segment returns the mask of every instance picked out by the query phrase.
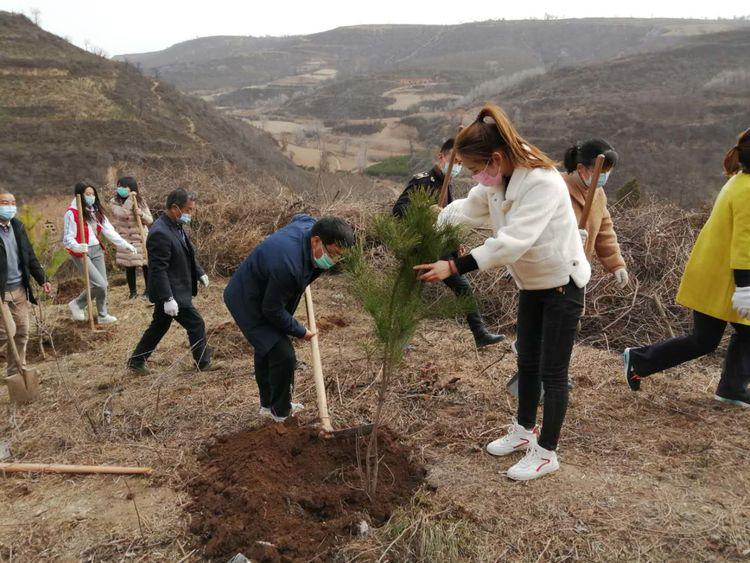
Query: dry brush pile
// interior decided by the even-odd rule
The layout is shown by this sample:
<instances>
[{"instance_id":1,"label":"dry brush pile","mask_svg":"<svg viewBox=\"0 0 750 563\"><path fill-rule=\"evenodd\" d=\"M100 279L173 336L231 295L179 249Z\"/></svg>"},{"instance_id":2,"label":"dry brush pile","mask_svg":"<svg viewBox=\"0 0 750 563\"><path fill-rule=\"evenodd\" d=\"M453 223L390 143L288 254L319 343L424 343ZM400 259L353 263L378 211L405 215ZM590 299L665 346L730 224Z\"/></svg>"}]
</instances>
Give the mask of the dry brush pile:
<instances>
[{"instance_id":1,"label":"dry brush pile","mask_svg":"<svg viewBox=\"0 0 750 563\"><path fill-rule=\"evenodd\" d=\"M683 333L692 325L690 311L676 304L675 299L683 271L695 240L708 215L706 211L686 211L670 203L651 201L634 209L614 205L611 209L622 252L631 277L630 285L622 290L615 285L613 277L604 271L595 257L593 261L593 277L587 288L586 312L582 321L580 337L582 342L607 349L618 350L637 344L645 344ZM473 281L481 302L482 311L494 325L505 331L514 331L517 302L517 289L508 275L502 277L490 273L474 276ZM475 233L472 242L481 244L482 238Z\"/></svg>"}]
</instances>

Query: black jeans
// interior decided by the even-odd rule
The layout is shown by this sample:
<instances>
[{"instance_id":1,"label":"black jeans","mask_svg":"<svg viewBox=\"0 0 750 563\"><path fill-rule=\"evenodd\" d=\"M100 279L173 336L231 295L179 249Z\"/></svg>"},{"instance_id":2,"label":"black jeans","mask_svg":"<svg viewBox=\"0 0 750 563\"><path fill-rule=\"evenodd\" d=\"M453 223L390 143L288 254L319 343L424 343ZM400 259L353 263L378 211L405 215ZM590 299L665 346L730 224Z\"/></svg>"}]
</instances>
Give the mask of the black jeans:
<instances>
[{"instance_id":1,"label":"black jeans","mask_svg":"<svg viewBox=\"0 0 750 563\"><path fill-rule=\"evenodd\" d=\"M472 301L473 309L467 315L467 323L474 334L484 326L482 318L478 311L473 292L469 281L465 276L458 274L453 274L442 282L458 297L467 297Z\"/></svg>"},{"instance_id":2,"label":"black jeans","mask_svg":"<svg viewBox=\"0 0 750 563\"><path fill-rule=\"evenodd\" d=\"M256 381L259 389L260 403L262 407L270 408L273 414L280 417L288 416L290 412L294 381L294 373L296 365L296 357L293 345L288 337L282 337L267 354L263 355L256 353L254 357Z\"/></svg>"},{"instance_id":3,"label":"black jeans","mask_svg":"<svg viewBox=\"0 0 750 563\"><path fill-rule=\"evenodd\" d=\"M137 266L125 267L127 284L129 288L131 294L135 294L137 290L136 281L136 274ZM148 278L148 266L142 266L142 271L144 282L144 288L147 288Z\"/></svg>"},{"instance_id":4,"label":"black jeans","mask_svg":"<svg viewBox=\"0 0 750 563\"><path fill-rule=\"evenodd\" d=\"M694 326L691 334L681 337L669 339L649 346L631 349L630 354L635 373L641 376L647 376L704 356L716 350L726 329L727 322L695 311L693 317ZM731 337L720 381L718 387L718 391L733 393L744 390L750 378L750 326L733 323L734 332Z\"/></svg>"},{"instance_id":5,"label":"black jeans","mask_svg":"<svg viewBox=\"0 0 750 563\"><path fill-rule=\"evenodd\" d=\"M207 346L204 321L198 311L192 306L180 307L177 317L172 318L163 311L164 301L155 303L151 325L146 330L129 360L129 365L139 365L144 363L155 350L161 340L165 336L174 319L186 329L190 346L194 360L199 367L205 367L210 361L210 351Z\"/></svg>"},{"instance_id":6,"label":"black jeans","mask_svg":"<svg viewBox=\"0 0 750 563\"><path fill-rule=\"evenodd\" d=\"M568 403L568 370L578 324L583 308L584 290L571 281L565 286L547 290L520 290L517 329L517 338L519 385L518 423L528 429L534 428L540 397L540 391L542 384L545 392L543 423L538 445L549 450L556 450Z\"/></svg>"}]
</instances>

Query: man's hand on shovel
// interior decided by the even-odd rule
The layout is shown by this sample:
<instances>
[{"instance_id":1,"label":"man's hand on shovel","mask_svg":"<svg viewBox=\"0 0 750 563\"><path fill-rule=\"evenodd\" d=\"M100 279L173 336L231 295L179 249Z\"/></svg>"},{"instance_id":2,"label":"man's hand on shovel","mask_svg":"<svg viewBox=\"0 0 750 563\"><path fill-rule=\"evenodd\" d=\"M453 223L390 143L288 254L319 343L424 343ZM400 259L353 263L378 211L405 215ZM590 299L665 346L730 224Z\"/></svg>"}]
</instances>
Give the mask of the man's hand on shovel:
<instances>
[{"instance_id":1,"label":"man's hand on shovel","mask_svg":"<svg viewBox=\"0 0 750 563\"><path fill-rule=\"evenodd\" d=\"M319 335L317 331L311 331L308 329L306 329L306 333L303 337L304 340L310 342L315 336Z\"/></svg>"}]
</instances>

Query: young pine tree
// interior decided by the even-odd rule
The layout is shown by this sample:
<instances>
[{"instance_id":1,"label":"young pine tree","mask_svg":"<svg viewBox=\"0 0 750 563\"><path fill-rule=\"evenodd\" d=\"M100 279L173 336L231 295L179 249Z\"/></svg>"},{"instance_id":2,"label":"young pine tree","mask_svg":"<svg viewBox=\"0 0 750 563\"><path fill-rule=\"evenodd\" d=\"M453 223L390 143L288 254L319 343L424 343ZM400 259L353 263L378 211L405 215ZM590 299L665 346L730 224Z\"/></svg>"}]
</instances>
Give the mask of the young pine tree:
<instances>
[{"instance_id":1,"label":"young pine tree","mask_svg":"<svg viewBox=\"0 0 750 563\"><path fill-rule=\"evenodd\" d=\"M350 251L347 262L347 269L352 280L355 293L374 321L376 338L382 359L382 376L378 388L372 433L368 442L365 460L367 494L372 497L376 492L378 476L378 432L391 380L403 357L404 350L422 321L429 318L449 317L470 310L472 301L457 299L451 294L428 300L423 297L424 282L419 281L413 266L433 262L454 252L459 246L459 227L437 224L433 198L423 192L416 192L402 218L396 218L389 214L380 214L373 219L370 234L386 251L385 263L374 264L365 258L367 252L362 243Z\"/></svg>"}]
</instances>

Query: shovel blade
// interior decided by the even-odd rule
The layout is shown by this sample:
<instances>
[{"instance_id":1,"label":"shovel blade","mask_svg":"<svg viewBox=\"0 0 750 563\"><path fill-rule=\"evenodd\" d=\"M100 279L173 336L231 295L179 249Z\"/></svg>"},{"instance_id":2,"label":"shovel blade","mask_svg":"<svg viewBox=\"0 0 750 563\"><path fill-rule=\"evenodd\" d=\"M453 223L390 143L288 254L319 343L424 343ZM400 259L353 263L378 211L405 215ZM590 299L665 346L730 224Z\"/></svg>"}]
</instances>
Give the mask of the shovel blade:
<instances>
[{"instance_id":1,"label":"shovel blade","mask_svg":"<svg viewBox=\"0 0 750 563\"><path fill-rule=\"evenodd\" d=\"M7 384L10 399L13 404L23 404L31 402L32 398L28 392L24 378L20 373L5 377L6 386Z\"/></svg>"},{"instance_id":2,"label":"shovel blade","mask_svg":"<svg viewBox=\"0 0 750 563\"><path fill-rule=\"evenodd\" d=\"M519 396L518 381L519 376L517 372L511 379L507 382L506 387L508 391L512 396L517 397ZM544 398L544 391L542 387L540 390L540 404L543 404Z\"/></svg>"},{"instance_id":3,"label":"shovel blade","mask_svg":"<svg viewBox=\"0 0 750 563\"><path fill-rule=\"evenodd\" d=\"M34 369L27 369L23 371L23 378L25 382L26 389L31 400L35 400L39 396L40 388L40 379L38 370Z\"/></svg>"}]
</instances>

